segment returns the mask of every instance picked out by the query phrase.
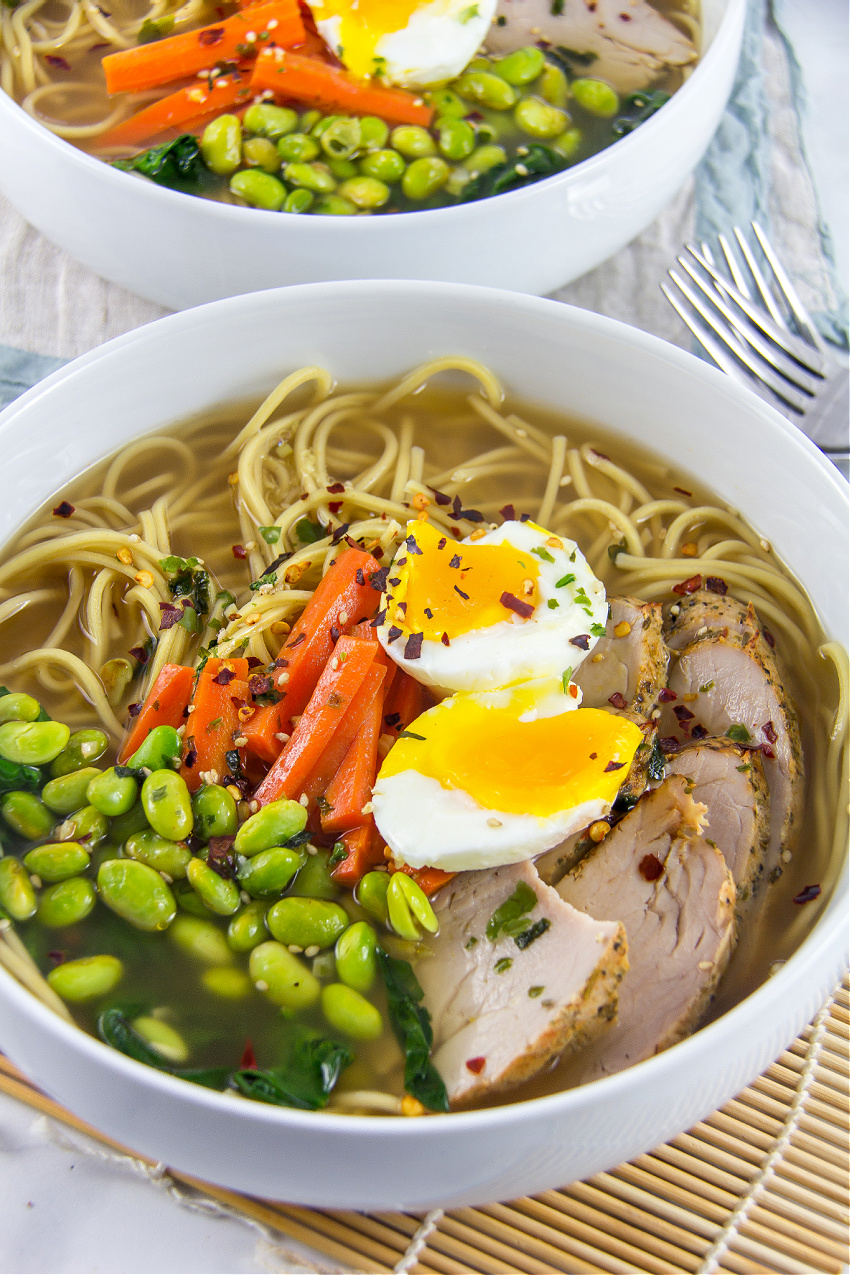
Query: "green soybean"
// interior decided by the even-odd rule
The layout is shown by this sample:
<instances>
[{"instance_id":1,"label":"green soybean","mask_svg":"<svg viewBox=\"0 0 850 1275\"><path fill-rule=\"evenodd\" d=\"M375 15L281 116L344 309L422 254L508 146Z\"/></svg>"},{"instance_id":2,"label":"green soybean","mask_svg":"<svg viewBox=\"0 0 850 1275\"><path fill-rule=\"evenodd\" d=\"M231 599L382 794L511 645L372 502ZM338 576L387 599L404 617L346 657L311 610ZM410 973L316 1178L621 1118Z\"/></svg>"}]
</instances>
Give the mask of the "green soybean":
<instances>
[{"instance_id":1,"label":"green soybean","mask_svg":"<svg viewBox=\"0 0 850 1275\"><path fill-rule=\"evenodd\" d=\"M50 770L51 775L54 779L90 766L101 758L108 749L109 743L107 735L99 728L86 728L74 732L61 752L52 763Z\"/></svg>"},{"instance_id":2,"label":"green soybean","mask_svg":"<svg viewBox=\"0 0 850 1275\"><path fill-rule=\"evenodd\" d=\"M249 994L251 987L251 981L243 970L232 967L217 967L205 970L201 976L202 983L210 993L223 999L234 1000L241 999Z\"/></svg>"},{"instance_id":3,"label":"green soybean","mask_svg":"<svg viewBox=\"0 0 850 1275\"><path fill-rule=\"evenodd\" d=\"M132 1027L164 1058L171 1063L180 1064L188 1060L190 1053L188 1045L182 1036L172 1027L161 1019L150 1016L140 1016L133 1020Z\"/></svg>"},{"instance_id":4,"label":"green soybean","mask_svg":"<svg viewBox=\"0 0 850 1275\"><path fill-rule=\"evenodd\" d=\"M321 1005L324 1016L332 1027L356 1040L369 1041L375 1040L380 1036L383 1029L383 1022L379 1010L355 989L342 983L331 983L321 989Z\"/></svg>"},{"instance_id":5,"label":"green soybean","mask_svg":"<svg viewBox=\"0 0 850 1275\"><path fill-rule=\"evenodd\" d=\"M272 906L267 914L266 923L273 937L287 946L293 945L304 949L329 947L348 926L348 917L341 905L325 900L310 898L287 897Z\"/></svg>"},{"instance_id":6,"label":"green soybean","mask_svg":"<svg viewBox=\"0 0 850 1275\"><path fill-rule=\"evenodd\" d=\"M8 721L0 725L0 756L8 761L24 765L41 766L55 760L67 745L71 734L69 727L60 722L50 721L37 722L17 721Z\"/></svg>"},{"instance_id":7,"label":"green soybean","mask_svg":"<svg viewBox=\"0 0 850 1275\"><path fill-rule=\"evenodd\" d=\"M55 821L52 813L47 807L34 793L26 791L14 791L6 794L0 801L0 812L6 824L16 833L27 840L38 840L48 835L53 827Z\"/></svg>"},{"instance_id":8,"label":"green soybean","mask_svg":"<svg viewBox=\"0 0 850 1275\"><path fill-rule=\"evenodd\" d=\"M319 998L322 986L309 969L281 943L269 940L252 949L249 959L249 973L254 986L273 1003L288 1011L295 1011L313 1006Z\"/></svg>"},{"instance_id":9,"label":"green soybean","mask_svg":"<svg viewBox=\"0 0 850 1275\"><path fill-rule=\"evenodd\" d=\"M61 928L77 924L88 916L94 908L97 896L92 882L85 877L75 876L50 886L43 891L39 899L36 920L49 928Z\"/></svg>"},{"instance_id":10,"label":"green soybean","mask_svg":"<svg viewBox=\"0 0 850 1275\"><path fill-rule=\"evenodd\" d=\"M430 134L425 128L415 125L400 125L392 130L390 137L390 143L393 148L404 157L412 159L436 155L436 144Z\"/></svg>"},{"instance_id":11,"label":"green soybean","mask_svg":"<svg viewBox=\"0 0 850 1275\"><path fill-rule=\"evenodd\" d=\"M275 212L280 211L286 199L287 189L278 178L258 168L250 168L239 171L232 176L229 185L230 191L245 201L249 206Z\"/></svg>"},{"instance_id":12,"label":"green soybean","mask_svg":"<svg viewBox=\"0 0 850 1275\"><path fill-rule=\"evenodd\" d=\"M31 850L24 857L23 862L28 871L40 877L43 881L54 882L75 876L84 871L89 866L90 856L86 848L75 842L62 842L42 845Z\"/></svg>"},{"instance_id":13,"label":"green soybean","mask_svg":"<svg viewBox=\"0 0 850 1275\"><path fill-rule=\"evenodd\" d=\"M209 965L227 965L233 958L223 931L212 921L186 914L176 916L169 929L169 936L182 950L195 959Z\"/></svg>"},{"instance_id":14,"label":"green soybean","mask_svg":"<svg viewBox=\"0 0 850 1275\"><path fill-rule=\"evenodd\" d=\"M210 910L218 915L231 915L238 910L240 903L239 888L233 881L220 876L200 858L191 858L186 870L186 876L190 884L202 901Z\"/></svg>"},{"instance_id":15,"label":"green soybean","mask_svg":"<svg viewBox=\"0 0 850 1275\"><path fill-rule=\"evenodd\" d=\"M307 189L318 194L326 194L335 190L337 184L335 179L325 164L317 162L312 163L296 162L286 164L284 171L284 177L292 185Z\"/></svg>"},{"instance_id":16,"label":"green soybean","mask_svg":"<svg viewBox=\"0 0 850 1275\"><path fill-rule=\"evenodd\" d=\"M455 93L451 90L446 88L438 88L430 91L427 96L430 104L438 117L448 117L461 118L467 114L469 108L465 102Z\"/></svg>"},{"instance_id":17,"label":"green soybean","mask_svg":"<svg viewBox=\"0 0 850 1275\"><path fill-rule=\"evenodd\" d=\"M348 199L360 209L375 209L384 205L390 197L389 187L383 181L367 176L357 176L343 183L339 192L341 196Z\"/></svg>"},{"instance_id":18,"label":"green soybean","mask_svg":"<svg viewBox=\"0 0 850 1275\"><path fill-rule=\"evenodd\" d=\"M146 864L160 874L165 873L173 880L185 878L188 865L192 857L191 852L184 843L165 839L151 829L146 829L129 836L125 843L125 852L128 857Z\"/></svg>"},{"instance_id":19,"label":"green soybean","mask_svg":"<svg viewBox=\"0 0 850 1275\"><path fill-rule=\"evenodd\" d=\"M465 159L472 153L475 147L476 138L474 128L463 119L449 118L441 118L437 123L439 151L447 158L456 161Z\"/></svg>"},{"instance_id":20,"label":"green soybean","mask_svg":"<svg viewBox=\"0 0 850 1275\"><path fill-rule=\"evenodd\" d=\"M366 154L359 162L360 171L363 175L391 184L399 180L405 171L405 164L403 159L396 151L389 149L379 149Z\"/></svg>"},{"instance_id":21,"label":"green soybean","mask_svg":"<svg viewBox=\"0 0 850 1275\"><path fill-rule=\"evenodd\" d=\"M90 847L94 847L104 840L109 830L108 818L89 804L78 811L71 814L59 827L56 834L63 840L72 840L84 842Z\"/></svg>"},{"instance_id":22,"label":"green soybean","mask_svg":"<svg viewBox=\"0 0 850 1275\"><path fill-rule=\"evenodd\" d=\"M388 921L387 895L390 881L390 873L373 871L365 874L356 887L355 899L368 914L384 924Z\"/></svg>"},{"instance_id":23,"label":"green soybean","mask_svg":"<svg viewBox=\"0 0 850 1275\"><path fill-rule=\"evenodd\" d=\"M136 780L131 776L120 777L113 766L90 780L86 794L90 805L107 817L116 817L128 813L134 806L138 797L138 786Z\"/></svg>"},{"instance_id":24,"label":"green soybean","mask_svg":"<svg viewBox=\"0 0 850 1275\"><path fill-rule=\"evenodd\" d=\"M189 835L193 826L193 813L189 791L183 778L172 770L156 770L146 778L142 786L141 799L146 816L153 829L166 839L178 841Z\"/></svg>"},{"instance_id":25,"label":"green soybean","mask_svg":"<svg viewBox=\"0 0 850 1275\"><path fill-rule=\"evenodd\" d=\"M277 149L281 159L288 163L293 162L308 162L316 158L322 152L319 143L306 133L296 132L280 139L277 143Z\"/></svg>"},{"instance_id":26,"label":"green soybean","mask_svg":"<svg viewBox=\"0 0 850 1275\"><path fill-rule=\"evenodd\" d=\"M321 148L330 159L348 159L361 147L362 139L360 120L355 117L340 117L332 122L321 134L320 140Z\"/></svg>"},{"instance_id":27,"label":"green soybean","mask_svg":"<svg viewBox=\"0 0 850 1275\"><path fill-rule=\"evenodd\" d=\"M355 215L358 211L357 207L349 200L337 194L330 194L320 197L311 211L317 215Z\"/></svg>"},{"instance_id":28,"label":"green soybean","mask_svg":"<svg viewBox=\"0 0 850 1275\"><path fill-rule=\"evenodd\" d=\"M106 692L108 701L111 706L116 707L120 704L128 687L133 679L136 667L127 658L119 657L110 660L103 664L99 671L100 678Z\"/></svg>"},{"instance_id":29,"label":"green soybean","mask_svg":"<svg viewBox=\"0 0 850 1275\"><path fill-rule=\"evenodd\" d=\"M357 164L352 160L328 160L327 165L332 174L338 181L342 182L347 181L359 175L359 170Z\"/></svg>"},{"instance_id":30,"label":"green soybean","mask_svg":"<svg viewBox=\"0 0 850 1275\"><path fill-rule=\"evenodd\" d=\"M34 888L22 863L14 857L5 857L0 860L0 907L15 921L26 921L36 912L37 900Z\"/></svg>"},{"instance_id":31,"label":"green soybean","mask_svg":"<svg viewBox=\"0 0 850 1275\"><path fill-rule=\"evenodd\" d=\"M455 82L454 88L461 96L494 110L507 110L514 106L517 100L516 90L503 78L490 71L468 71Z\"/></svg>"},{"instance_id":32,"label":"green soybean","mask_svg":"<svg viewBox=\"0 0 850 1275\"><path fill-rule=\"evenodd\" d=\"M404 939L415 942L420 938L420 926L431 934L438 933L439 925L428 898L413 878L402 872L396 872L391 875L387 895L387 905L390 924L397 935Z\"/></svg>"},{"instance_id":33,"label":"green soybean","mask_svg":"<svg viewBox=\"0 0 850 1275\"><path fill-rule=\"evenodd\" d=\"M63 1000L78 1003L100 998L114 989L123 977L124 969L122 962L114 956L105 954L80 958L62 963L46 975L46 982Z\"/></svg>"},{"instance_id":34,"label":"green soybean","mask_svg":"<svg viewBox=\"0 0 850 1275\"><path fill-rule=\"evenodd\" d=\"M86 794L89 782L101 773L96 767L84 767L83 769L49 780L43 787L41 797L45 805L56 814L71 814L87 804Z\"/></svg>"},{"instance_id":35,"label":"green soybean","mask_svg":"<svg viewBox=\"0 0 850 1275\"><path fill-rule=\"evenodd\" d=\"M237 853L249 857L271 848L283 846L294 836L306 827L307 811L296 801L284 799L267 804L245 821L236 833L234 848Z\"/></svg>"},{"instance_id":36,"label":"green soybean","mask_svg":"<svg viewBox=\"0 0 850 1275\"><path fill-rule=\"evenodd\" d=\"M446 161L438 157L414 159L407 169L402 179L402 189L407 198L416 201L425 199L444 186L448 179L451 171Z\"/></svg>"},{"instance_id":37,"label":"green soybean","mask_svg":"<svg viewBox=\"0 0 850 1275\"><path fill-rule=\"evenodd\" d=\"M167 725L160 725L152 729L145 738L140 746L126 763L128 767L135 769L145 768L151 771L173 768L178 765L182 754L182 741L175 728Z\"/></svg>"},{"instance_id":38,"label":"green soybean","mask_svg":"<svg viewBox=\"0 0 850 1275\"><path fill-rule=\"evenodd\" d=\"M252 104L245 113L242 126L250 133L275 141L287 134L293 133L298 124L298 116L293 110L262 102Z\"/></svg>"},{"instance_id":39,"label":"green soybean","mask_svg":"<svg viewBox=\"0 0 850 1275\"><path fill-rule=\"evenodd\" d=\"M366 150L377 150L385 147L389 136L389 128L385 121L376 116L365 116L360 118L361 142L361 147Z\"/></svg>"},{"instance_id":40,"label":"green soybean","mask_svg":"<svg viewBox=\"0 0 850 1275\"><path fill-rule=\"evenodd\" d=\"M569 123L569 116L563 111L535 97L525 97L517 106L514 112L514 121L521 130L528 135L538 139L551 139L564 132Z\"/></svg>"},{"instance_id":41,"label":"green soybean","mask_svg":"<svg viewBox=\"0 0 850 1275\"><path fill-rule=\"evenodd\" d=\"M503 147L496 145L488 144L477 147L466 163L466 167L471 173L475 174L487 171L494 167L507 161L507 154Z\"/></svg>"},{"instance_id":42,"label":"green soybean","mask_svg":"<svg viewBox=\"0 0 850 1275\"><path fill-rule=\"evenodd\" d=\"M322 112L316 109L309 109L300 116L298 123L299 130L308 135L314 127L323 119Z\"/></svg>"},{"instance_id":43,"label":"green soybean","mask_svg":"<svg viewBox=\"0 0 850 1275\"><path fill-rule=\"evenodd\" d=\"M514 86L523 86L529 84L539 76L544 69L545 59L541 50L535 46L526 46L515 50L499 60L494 64L494 68L499 75L510 84Z\"/></svg>"},{"instance_id":44,"label":"green soybean","mask_svg":"<svg viewBox=\"0 0 850 1275\"><path fill-rule=\"evenodd\" d=\"M283 208L284 212L297 214L306 213L314 202L315 197L310 191L300 188L290 191L286 199Z\"/></svg>"},{"instance_id":45,"label":"green soybean","mask_svg":"<svg viewBox=\"0 0 850 1275\"><path fill-rule=\"evenodd\" d=\"M175 881L173 888L173 893L178 906L181 911L187 914L205 919L211 918L215 915L202 901L188 883L181 881Z\"/></svg>"},{"instance_id":46,"label":"green soybean","mask_svg":"<svg viewBox=\"0 0 850 1275\"><path fill-rule=\"evenodd\" d=\"M353 924L338 938L335 949L336 970L340 980L348 986L359 992L364 993L369 991L375 980L377 965L376 951L377 939L375 932L368 923L361 921Z\"/></svg>"},{"instance_id":47,"label":"green soybean","mask_svg":"<svg viewBox=\"0 0 850 1275\"><path fill-rule=\"evenodd\" d=\"M316 138L320 138L325 131L337 121L344 117L337 115L321 115L317 119L309 130L311 135Z\"/></svg>"},{"instance_id":48,"label":"green soybean","mask_svg":"<svg viewBox=\"0 0 850 1275\"><path fill-rule=\"evenodd\" d=\"M551 105L562 108L566 105L569 95L569 88L566 76L561 68L550 62L546 62L542 72L538 87L540 95L544 100Z\"/></svg>"},{"instance_id":49,"label":"green soybean","mask_svg":"<svg viewBox=\"0 0 850 1275\"><path fill-rule=\"evenodd\" d=\"M571 85L572 98L585 110L590 114L602 118L609 118L615 115L619 109L619 98L616 92L609 84L602 80L587 77L574 80Z\"/></svg>"},{"instance_id":50,"label":"green soybean","mask_svg":"<svg viewBox=\"0 0 850 1275\"><path fill-rule=\"evenodd\" d=\"M204 842L208 842L211 838L234 835L238 825L237 805L235 800L225 787L213 784L201 786L192 800L194 819L194 835Z\"/></svg>"},{"instance_id":51,"label":"green soybean","mask_svg":"<svg viewBox=\"0 0 850 1275\"><path fill-rule=\"evenodd\" d=\"M98 888L102 901L113 911L138 929L149 931L165 930L174 919L176 912L176 901L169 887L154 869L145 864L132 859L108 860L101 865L97 877Z\"/></svg>"},{"instance_id":52,"label":"green soybean","mask_svg":"<svg viewBox=\"0 0 850 1275\"><path fill-rule=\"evenodd\" d=\"M11 721L18 721L33 722L38 718L41 712L41 706L37 700L25 693L12 693L0 697L0 723Z\"/></svg>"},{"instance_id":53,"label":"green soybean","mask_svg":"<svg viewBox=\"0 0 850 1275\"><path fill-rule=\"evenodd\" d=\"M288 892L289 896L335 900L341 891L331 876L329 851L320 851L308 857Z\"/></svg>"},{"instance_id":54,"label":"green soybean","mask_svg":"<svg viewBox=\"0 0 850 1275\"><path fill-rule=\"evenodd\" d=\"M240 912L231 919L227 932L227 941L231 949L238 952L250 951L260 943L269 939L269 932L265 922L267 904L263 902L251 902L242 908Z\"/></svg>"},{"instance_id":55,"label":"green soybean","mask_svg":"<svg viewBox=\"0 0 850 1275\"><path fill-rule=\"evenodd\" d=\"M211 171L221 176L228 176L238 168L241 161L242 130L239 119L233 114L223 114L209 123L204 130L201 140L201 152L204 162Z\"/></svg>"},{"instance_id":56,"label":"green soybean","mask_svg":"<svg viewBox=\"0 0 850 1275\"><path fill-rule=\"evenodd\" d=\"M572 158L579 150L581 146L583 138L581 130L575 127L569 129L559 137L554 140L552 147L567 158Z\"/></svg>"},{"instance_id":57,"label":"green soybean","mask_svg":"<svg viewBox=\"0 0 850 1275\"><path fill-rule=\"evenodd\" d=\"M302 862L302 856L292 849L277 848L264 851L249 859L245 859L238 869L238 884L251 895L257 897L281 892L297 872Z\"/></svg>"},{"instance_id":58,"label":"green soybean","mask_svg":"<svg viewBox=\"0 0 850 1275\"><path fill-rule=\"evenodd\" d=\"M132 836L138 832L144 831L149 829L148 821L141 801L137 801L133 808L127 813L112 820L109 827L109 838L111 843L118 846L122 845Z\"/></svg>"}]
</instances>

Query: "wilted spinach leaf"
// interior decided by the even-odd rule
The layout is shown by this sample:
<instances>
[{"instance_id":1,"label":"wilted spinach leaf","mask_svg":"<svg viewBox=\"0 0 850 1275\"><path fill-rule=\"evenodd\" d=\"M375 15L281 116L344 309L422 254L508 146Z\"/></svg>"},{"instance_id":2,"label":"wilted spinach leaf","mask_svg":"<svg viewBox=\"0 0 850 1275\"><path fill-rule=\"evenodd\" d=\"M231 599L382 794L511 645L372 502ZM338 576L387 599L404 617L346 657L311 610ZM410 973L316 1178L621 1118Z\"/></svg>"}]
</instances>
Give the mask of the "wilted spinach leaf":
<instances>
[{"instance_id":1,"label":"wilted spinach leaf","mask_svg":"<svg viewBox=\"0 0 850 1275\"><path fill-rule=\"evenodd\" d=\"M430 1014L420 1003L424 994L409 962L390 957L379 947L377 955L386 990L391 1025L405 1056L405 1090L432 1111L449 1111L448 1098L445 1085L430 1057L433 1036Z\"/></svg>"},{"instance_id":2,"label":"wilted spinach leaf","mask_svg":"<svg viewBox=\"0 0 850 1275\"><path fill-rule=\"evenodd\" d=\"M114 161L112 165L124 171L137 171L157 183L187 193L199 193L212 187L216 180L204 163L197 138L190 134L183 134L172 141L131 158Z\"/></svg>"}]
</instances>

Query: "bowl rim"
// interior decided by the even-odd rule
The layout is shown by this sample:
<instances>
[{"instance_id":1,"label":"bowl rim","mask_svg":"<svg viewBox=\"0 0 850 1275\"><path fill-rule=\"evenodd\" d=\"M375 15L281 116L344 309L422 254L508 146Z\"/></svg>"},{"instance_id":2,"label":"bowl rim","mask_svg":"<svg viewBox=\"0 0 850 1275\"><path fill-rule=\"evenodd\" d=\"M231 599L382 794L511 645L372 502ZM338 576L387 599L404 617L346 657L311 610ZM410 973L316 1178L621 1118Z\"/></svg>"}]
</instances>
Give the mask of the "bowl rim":
<instances>
[{"instance_id":1,"label":"bowl rim","mask_svg":"<svg viewBox=\"0 0 850 1275\"><path fill-rule=\"evenodd\" d=\"M379 224L386 218L405 218L413 231L423 219L441 216L447 223L450 216L459 221L475 215L474 209L496 198L507 210L528 198L537 187L568 187L580 178L591 180L606 169L608 152L626 155L645 138L648 144L656 141L656 133L667 124L672 102L687 104L715 68L738 22L743 20L748 0L726 0L726 7L707 51L700 56L692 73L666 103L641 126L602 150L557 174L500 195L441 208L382 214L377 219ZM55 134L27 111L13 98L0 89L0 113L6 103L12 108L11 114L29 135L34 135L49 147L61 147L60 154L68 157L68 147L76 155L85 170L107 182L135 182L147 199L164 201L163 208L173 207L177 212L189 199L204 209L199 213L215 223L241 225L245 215L264 217L266 226L281 220L279 213L206 199L165 187L123 171L77 147L70 141ZM333 234L340 223L347 227L343 234L366 235L374 218L365 216L343 217L308 217L307 223L316 234ZM299 217L282 218L282 223L292 234L292 222L299 223ZM129 190L120 184L116 190Z\"/></svg>"},{"instance_id":2,"label":"bowl rim","mask_svg":"<svg viewBox=\"0 0 850 1275\"><path fill-rule=\"evenodd\" d=\"M850 501L850 488L824 454L786 418L747 388L692 354L620 321L553 300L473 285L426 281L358 280L296 285L227 298L159 319L111 340L56 370L0 412L0 435L41 399L60 392L67 381L91 375L94 369L168 333L178 340L180 331L214 315L224 323L241 309L275 307L291 298L340 293L373 298L381 292L437 296L449 304L452 298L511 307L519 321L523 312L559 318L562 322L612 338L701 381L708 392L727 398L734 407L761 418L764 428L785 434L793 446L815 464L842 502ZM808 972L838 970L839 962L845 958L848 864L846 859L820 917L780 970L714 1021L666 1051L615 1074L572 1089L481 1110L432 1114L426 1121L377 1120L373 1117L279 1108L259 1103L242 1103L239 1108L246 1119L309 1130L319 1128L341 1134L355 1129L372 1137L407 1137L412 1125L423 1136L439 1136L448 1122L459 1131L579 1109L618 1096L638 1078L653 1078L657 1091L669 1074L679 1073L688 1062L744 1031L755 1008L781 1018L787 992ZM49 1030L57 1031L71 1049L125 1075L127 1079L214 1113L233 1101L233 1096L202 1088L146 1066L124 1056L74 1024L63 1021L0 966L2 993Z\"/></svg>"}]
</instances>

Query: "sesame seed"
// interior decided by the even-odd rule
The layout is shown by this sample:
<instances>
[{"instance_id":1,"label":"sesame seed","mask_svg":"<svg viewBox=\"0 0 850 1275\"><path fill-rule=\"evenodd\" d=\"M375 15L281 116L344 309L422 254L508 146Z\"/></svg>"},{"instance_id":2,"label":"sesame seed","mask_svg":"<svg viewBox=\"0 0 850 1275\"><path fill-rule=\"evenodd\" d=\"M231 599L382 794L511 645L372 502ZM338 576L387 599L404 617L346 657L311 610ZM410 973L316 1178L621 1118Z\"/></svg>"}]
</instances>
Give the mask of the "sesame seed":
<instances>
[{"instance_id":1,"label":"sesame seed","mask_svg":"<svg viewBox=\"0 0 850 1275\"><path fill-rule=\"evenodd\" d=\"M309 798L306 793L302 793L299 798L299 802L302 807L307 808L309 805Z\"/></svg>"},{"instance_id":2,"label":"sesame seed","mask_svg":"<svg viewBox=\"0 0 850 1275\"><path fill-rule=\"evenodd\" d=\"M257 980L254 985L257 990L261 992L266 992L268 989L268 983L264 980Z\"/></svg>"},{"instance_id":3,"label":"sesame seed","mask_svg":"<svg viewBox=\"0 0 850 1275\"><path fill-rule=\"evenodd\" d=\"M320 949L319 945L315 944L312 944L304 949L304 955L310 958L312 958L319 954Z\"/></svg>"},{"instance_id":4,"label":"sesame seed","mask_svg":"<svg viewBox=\"0 0 850 1275\"><path fill-rule=\"evenodd\" d=\"M296 944L288 944L288 949L291 953L296 954L300 954L304 951L303 947Z\"/></svg>"},{"instance_id":5,"label":"sesame seed","mask_svg":"<svg viewBox=\"0 0 850 1275\"><path fill-rule=\"evenodd\" d=\"M490 817L487 821L487 827L497 828L502 826L502 822L498 819L494 817Z\"/></svg>"},{"instance_id":6,"label":"sesame seed","mask_svg":"<svg viewBox=\"0 0 850 1275\"><path fill-rule=\"evenodd\" d=\"M712 962L707 960L698 963L698 969L705 972L712 969Z\"/></svg>"},{"instance_id":7,"label":"sesame seed","mask_svg":"<svg viewBox=\"0 0 850 1275\"><path fill-rule=\"evenodd\" d=\"M247 803L251 812L252 813L256 813L260 808L260 804L257 800L252 800Z\"/></svg>"}]
</instances>

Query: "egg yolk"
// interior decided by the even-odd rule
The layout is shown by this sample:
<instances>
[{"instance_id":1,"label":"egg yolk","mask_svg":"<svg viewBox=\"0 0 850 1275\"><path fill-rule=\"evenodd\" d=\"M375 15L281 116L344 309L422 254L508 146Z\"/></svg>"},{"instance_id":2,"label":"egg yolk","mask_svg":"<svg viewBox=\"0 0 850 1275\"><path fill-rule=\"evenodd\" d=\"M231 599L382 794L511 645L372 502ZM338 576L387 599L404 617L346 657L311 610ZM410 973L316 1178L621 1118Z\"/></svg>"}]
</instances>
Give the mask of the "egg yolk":
<instances>
[{"instance_id":1,"label":"egg yolk","mask_svg":"<svg viewBox=\"0 0 850 1275\"><path fill-rule=\"evenodd\" d=\"M383 36L403 29L415 11L423 6L423 0L322 0L311 0L311 8L317 21L323 22L335 18L339 19L338 38L341 49L339 55L352 73L362 78L381 74L381 59L376 55L376 47Z\"/></svg>"},{"instance_id":2,"label":"egg yolk","mask_svg":"<svg viewBox=\"0 0 850 1275\"><path fill-rule=\"evenodd\" d=\"M535 610L539 604L538 571L535 557L509 544L459 544L428 523L410 522L407 529L419 552L403 547L392 566L388 583L388 622L437 640L444 634L451 638L510 619L518 613L502 601L503 594L508 594L521 604L531 605Z\"/></svg>"},{"instance_id":3,"label":"egg yolk","mask_svg":"<svg viewBox=\"0 0 850 1275\"><path fill-rule=\"evenodd\" d=\"M598 709L581 709L522 723L511 709L488 707L472 696L457 696L428 711L408 727L408 734L392 747L381 768L379 779L412 770L438 781L443 788L463 790L484 809L548 817L587 801L613 802L626 776L643 734L630 720Z\"/></svg>"}]
</instances>

